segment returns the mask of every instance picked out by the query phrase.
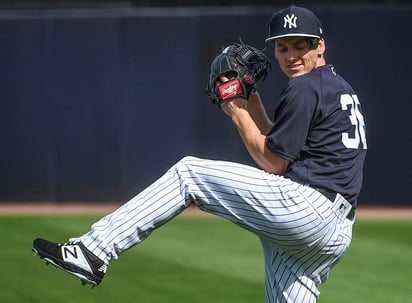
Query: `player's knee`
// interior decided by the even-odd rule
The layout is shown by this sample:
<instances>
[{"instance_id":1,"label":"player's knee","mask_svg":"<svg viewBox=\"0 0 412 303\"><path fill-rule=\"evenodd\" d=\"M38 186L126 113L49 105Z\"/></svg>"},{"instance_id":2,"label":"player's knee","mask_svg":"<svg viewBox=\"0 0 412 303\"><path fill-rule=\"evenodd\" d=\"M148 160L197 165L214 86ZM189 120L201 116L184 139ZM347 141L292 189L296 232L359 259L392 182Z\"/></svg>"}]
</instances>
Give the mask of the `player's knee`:
<instances>
[{"instance_id":1,"label":"player's knee","mask_svg":"<svg viewBox=\"0 0 412 303\"><path fill-rule=\"evenodd\" d=\"M176 171L185 172L192 171L196 170L196 165L193 165L203 160L193 156L185 156L175 164L174 169L178 170Z\"/></svg>"}]
</instances>

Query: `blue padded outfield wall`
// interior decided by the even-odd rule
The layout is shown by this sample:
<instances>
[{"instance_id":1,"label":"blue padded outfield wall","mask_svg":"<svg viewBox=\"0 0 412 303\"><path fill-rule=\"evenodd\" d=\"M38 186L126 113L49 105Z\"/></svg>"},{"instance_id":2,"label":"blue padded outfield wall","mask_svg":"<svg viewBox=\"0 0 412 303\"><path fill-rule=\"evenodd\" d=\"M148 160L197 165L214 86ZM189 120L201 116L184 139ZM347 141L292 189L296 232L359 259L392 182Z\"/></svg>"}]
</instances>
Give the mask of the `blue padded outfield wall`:
<instances>
[{"instance_id":1,"label":"blue padded outfield wall","mask_svg":"<svg viewBox=\"0 0 412 303\"><path fill-rule=\"evenodd\" d=\"M217 8L177 8L93 10L17 11L0 12L0 201L126 201L153 181L178 160L187 155L252 163L232 123L222 112L212 106L204 91L208 76L210 63L223 46L237 41L239 36L247 43L265 49L275 65L271 73L259 89L268 109L271 113L286 79L276 66L272 46L264 43L271 14L280 7L223 7ZM352 5L309 6L322 18L326 31L327 59L355 88L366 112L369 151L365 168L364 188L360 198L360 204L412 204L411 141L411 61L408 54L412 45L412 5L395 5L358 6Z\"/></svg>"}]
</instances>

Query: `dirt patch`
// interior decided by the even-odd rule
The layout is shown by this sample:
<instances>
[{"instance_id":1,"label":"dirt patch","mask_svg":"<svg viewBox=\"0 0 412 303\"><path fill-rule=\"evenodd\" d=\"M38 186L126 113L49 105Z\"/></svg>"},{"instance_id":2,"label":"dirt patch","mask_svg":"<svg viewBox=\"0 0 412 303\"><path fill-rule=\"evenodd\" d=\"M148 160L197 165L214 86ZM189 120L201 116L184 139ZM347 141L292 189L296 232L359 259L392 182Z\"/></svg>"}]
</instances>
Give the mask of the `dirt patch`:
<instances>
[{"instance_id":1,"label":"dirt patch","mask_svg":"<svg viewBox=\"0 0 412 303\"><path fill-rule=\"evenodd\" d=\"M412 207L402 206L397 206L393 207L387 206L359 206L356 212L357 217L360 218L392 219L396 218L403 219L412 219Z\"/></svg>"},{"instance_id":2,"label":"dirt patch","mask_svg":"<svg viewBox=\"0 0 412 303\"><path fill-rule=\"evenodd\" d=\"M112 212L122 205L121 203L84 203L80 202L70 203L45 203L9 202L2 202L0 205L0 215L42 215L46 214L65 215L104 215ZM371 218L384 219L399 218L412 219L412 207L406 207L360 206L357 210L357 218ZM195 206L191 206L184 211L182 215L210 215L201 211Z\"/></svg>"},{"instance_id":3,"label":"dirt patch","mask_svg":"<svg viewBox=\"0 0 412 303\"><path fill-rule=\"evenodd\" d=\"M37 203L25 202L0 202L0 215L45 215L49 214L56 215L104 215L112 212L121 206L122 203L95 202L93 203L88 202L86 203L79 202L61 203L49 203L45 202L43 203L35 202ZM182 215L210 215L201 211L196 206L191 206L184 211Z\"/></svg>"}]
</instances>

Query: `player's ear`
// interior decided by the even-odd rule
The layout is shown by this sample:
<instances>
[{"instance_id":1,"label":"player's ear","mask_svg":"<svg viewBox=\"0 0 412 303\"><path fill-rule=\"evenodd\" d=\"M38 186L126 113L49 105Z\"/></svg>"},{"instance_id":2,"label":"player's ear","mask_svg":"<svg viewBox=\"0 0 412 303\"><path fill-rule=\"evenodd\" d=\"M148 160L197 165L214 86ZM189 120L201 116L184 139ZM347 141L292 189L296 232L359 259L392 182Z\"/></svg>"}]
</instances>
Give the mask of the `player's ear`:
<instances>
[{"instance_id":1,"label":"player's ear","mask_svg":"<svg viewBox=\"0 0 412 303\"><path fill-rule=\"evenodd\" d=\"M322 38L321 37L318 41L317 49L318 55L318 57L322 57L326 51L326 44L324 39Z\"/></svg>"}]
</instances>

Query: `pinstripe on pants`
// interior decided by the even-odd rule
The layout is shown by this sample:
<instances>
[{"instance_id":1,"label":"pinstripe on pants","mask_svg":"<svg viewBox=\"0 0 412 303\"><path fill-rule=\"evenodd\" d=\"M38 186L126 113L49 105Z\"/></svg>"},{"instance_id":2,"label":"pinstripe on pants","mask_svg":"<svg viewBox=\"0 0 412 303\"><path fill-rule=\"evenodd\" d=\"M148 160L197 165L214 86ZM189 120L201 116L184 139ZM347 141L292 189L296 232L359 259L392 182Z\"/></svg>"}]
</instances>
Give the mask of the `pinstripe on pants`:
<instances>
[{"instance_id":1,"label":"pinstripe on pants","mask_svg":"<svg viewBox=\"0 0 412 303\"><path fill-rule=\"evenodd\" d=\"M260 238L264 250L266 277L266 302L316 302L319 294L316 286L324 281L330 269L340 258L350 244L352 222L335 212L332 203L318 192L311 188L253 167L232 162L207 160L190 157L185 157L168 170L163 176L118 209L92 225L91 230L81 237L70 241L80 240L96 255L107 262L113 259L117 259L119 254L144 240L154 230L180 213L192 203L196 204L200 209L227 219L252 232Z\"/></svg>"}]
</instances>

